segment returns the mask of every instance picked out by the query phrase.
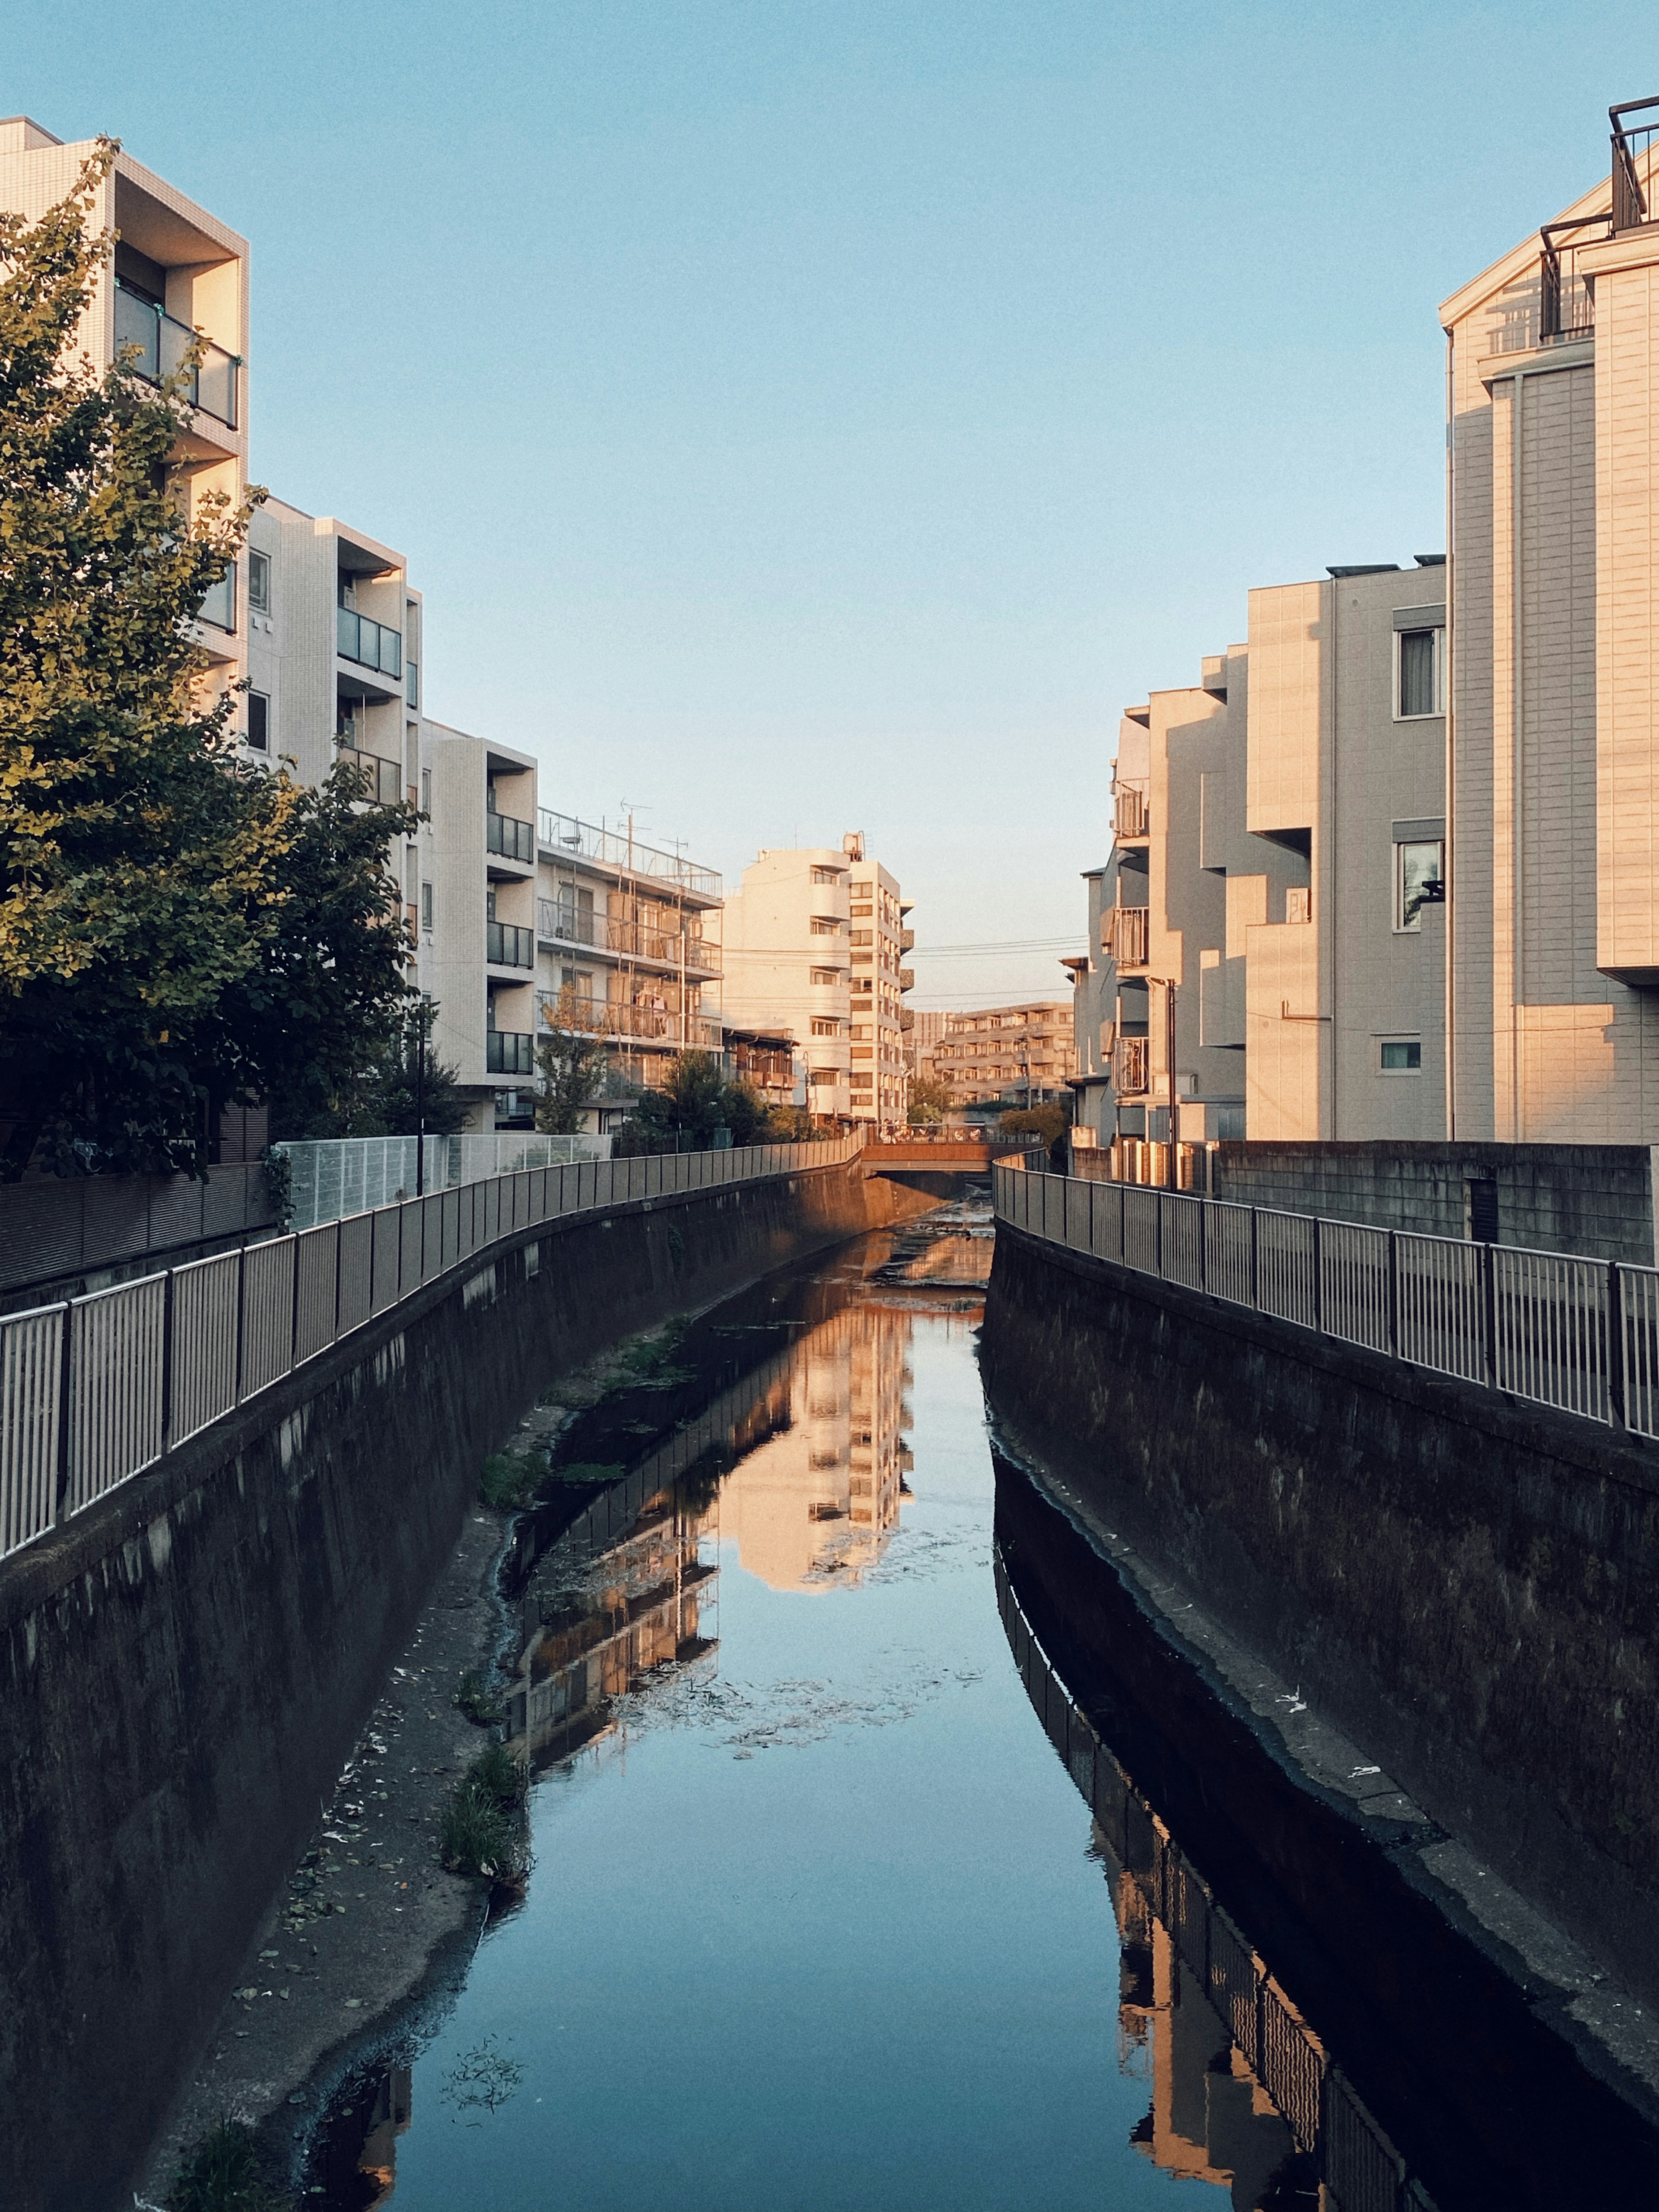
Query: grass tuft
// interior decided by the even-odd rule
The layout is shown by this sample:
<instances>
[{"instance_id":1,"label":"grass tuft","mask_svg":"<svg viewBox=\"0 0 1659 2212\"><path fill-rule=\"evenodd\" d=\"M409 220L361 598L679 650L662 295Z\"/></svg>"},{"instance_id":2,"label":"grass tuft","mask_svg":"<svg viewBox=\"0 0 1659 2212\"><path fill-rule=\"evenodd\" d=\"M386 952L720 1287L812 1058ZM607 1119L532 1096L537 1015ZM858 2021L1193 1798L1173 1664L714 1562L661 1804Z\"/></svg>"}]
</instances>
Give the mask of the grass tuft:
<instances>
[{"instance_id":1,"label":"grass tuft","mask_svg":"<svg viewBox=\"0 0 1659 2212\"><path fill-rule=\"evenodd\" d=\"M290 2199L271 2184L250 2130L243 2123L224 2118L182 2160L167 2200L167 2212L288 2212Z\"/></svg>"},{"instance_id":2,"label":"grass tuft","mask_svg":"<svg viewBox=\"0 0 1659 2212\"><path fill-rule=\"evenodd\" d=\"M500 1743L489 1747L453 1790L440 1829L440 1856L444 1865L452 1871L507 1884L521 1881L526 1869L514 1816L527 1792L527 1771Z\"/></svg>"},{"instance_id":3,"label":"grass tuft","mask_svg":"<svg viewBox=\"0 0 1659 2212\"><path fill-rule=\"evenodd\" d=\"M479 1484L479 1496L485 1504L497 1510L511 1510L526 1505L533 1497L546 1472L545 1458L540 1454L522 1451L492 1455L484 1461Z\"/></svg>"},{"instance_id":4,"label":"grass tuft","mask_svg":"<svg viewBox=\"0 0 1659 2212\"><path fill-rule=\"evenodd\" d=\"M499 1699L490 1689L483 1674L474 1670L460 1674L452 1702L470 1720L478 1726L489 1726L499 1723L503 1717L503 1710Z\"/></svg>"}]
</instances>

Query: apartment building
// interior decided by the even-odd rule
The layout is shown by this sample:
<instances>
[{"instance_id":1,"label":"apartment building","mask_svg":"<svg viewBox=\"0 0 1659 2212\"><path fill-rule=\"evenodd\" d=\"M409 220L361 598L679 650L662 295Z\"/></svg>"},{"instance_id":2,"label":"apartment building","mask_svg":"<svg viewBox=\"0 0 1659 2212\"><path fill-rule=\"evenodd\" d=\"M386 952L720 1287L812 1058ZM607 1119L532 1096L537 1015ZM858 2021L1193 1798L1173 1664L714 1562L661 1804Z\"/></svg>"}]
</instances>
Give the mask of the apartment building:
<instances>
[{"instance_id":1,"label":"apartment building","mask_svg":"<svg viewBox=\"0 0 1659 2212\"><path fill-rule=\"evenodd\" d=\"M941 1032L931 1052L931 1065L937 1079L949 1088L952 1108L988 1103L1021 1107L1066 1097L1074 1070L1073 1008L1069 1001L1042 1001L944 1014Z\"/></svg>"},{"instance_id":2,"label":"apartment building","mask_svg":"<svg viewBox=\"0 0 1659 2212\"><path fill-rule=\"evenodd\" d=\"M1659 1141L1659 745L1656 745L1656 578L1659 578L1659 421L1652 402L1659 352L1659 169L1654 138L1659 105L1650 99L1613 109L1610 167L1592 188L1442 304L1449 348L1451 696L1449 831L1455 850L1450 880L1450 1134L1461 1139L1637 1143Z\"/></svg>"},{"instance_id":3,"label":"apartment building","mask_svg":"<svg viewBox=\"0 0 1659 2212\"><path fill-rule=\"evenodd\" d=\"M805 1107L806 1089L805 1061L793 1038L785 1032L725 1027L721 1045L729 1080L749 1085L769 1107Z\"/></svg>"},{"instance_id":4,"label":"apartment building","mask_svg":"<svg viewBox=\"0 0 1659 2212\"><path fill-rule=\"evenodd\" d=\"M1123 718L1114 787L1115 840L1109 863L1087 873L1091 947L1075 987L1080 1123L1104 1143L1115 1134L1168 1140L1172 1091L1180 1139L1429 1139L1444 1136L1444 559L1425 555L1408 571L1389 563L1333 567L1323 579L1251 592L1247 641L1203 661L1199 686L1154 695Z\"/></svg>"},{"instance_id":5,"label":"apartment building","mask_svg":"<svg viewBox=\"0 0 1659 2212\"><path fill-rule=\"evenodd\" d=\"M880 1127L903 1124L908 1103L903 994L913 987L914 973L902 961L914 943L898 880L866 854L863 836L852 832L841 847L763 851L744 874L740 889L726 900L723 917L726 1018L733 1024L787 1035L804 1053L807 1103L813 1113Z\"/></svg>"}]
</instances>

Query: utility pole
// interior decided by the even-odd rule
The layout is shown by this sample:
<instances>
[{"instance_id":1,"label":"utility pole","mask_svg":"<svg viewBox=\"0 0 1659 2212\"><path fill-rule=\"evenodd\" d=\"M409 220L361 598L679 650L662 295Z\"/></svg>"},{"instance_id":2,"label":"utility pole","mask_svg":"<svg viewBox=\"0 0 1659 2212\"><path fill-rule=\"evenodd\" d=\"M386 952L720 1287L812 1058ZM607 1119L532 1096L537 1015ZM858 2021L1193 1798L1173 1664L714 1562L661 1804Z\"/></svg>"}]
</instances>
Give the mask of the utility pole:
<instances>
[{"instance_id":1,"label":"utility pole","mask_svg":"<svg viewBox=\"0 0 1659 2212\"><path fill-rule=\"evenodd\" d=\"M425 1086L427 1048L427 1003L423 994L416 1012L416 1060L415 1075L415 1100L416 1118L417 1152L416 1197L424 1195L424 1177L423 1174Z\"/></svg>"}]
</instances>

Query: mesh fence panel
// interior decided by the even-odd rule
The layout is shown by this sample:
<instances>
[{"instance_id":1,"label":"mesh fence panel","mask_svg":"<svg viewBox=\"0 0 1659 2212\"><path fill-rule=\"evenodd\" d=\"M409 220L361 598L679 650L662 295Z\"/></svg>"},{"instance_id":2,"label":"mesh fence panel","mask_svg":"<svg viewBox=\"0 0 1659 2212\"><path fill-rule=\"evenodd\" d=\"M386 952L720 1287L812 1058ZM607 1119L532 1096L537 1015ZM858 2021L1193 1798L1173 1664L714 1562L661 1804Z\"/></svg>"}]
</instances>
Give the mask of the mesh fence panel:
<instances>
[{"instance_id":1,"label":"mesh fence panel","mask_svg":"<svg viewBox=\"0 0 1659 2212\"><path fill-rule=\"evenodd\" d=\"M167 1291L165 1276L155 1276L75 1301L70 1307L70 1450L65 1504L69 1513L77 1511L159 1457L162 1444L162 1340Z\"/></svg>"},{"instance_id":2,"label":"mesh fence panel","mask_svg":"<svg viewBox=\"0 0 1659 2212\"><path fill-rule=\"evenodd\" d=\"M16 1548L53 1525L57 1474L60 1382L67 1308L60 1304L8 1317L0 1323L0 1555Z\"/></svg>"},{"instance_id":3,"label":"mesh fence panel","mask_svg":"<svg viewBox=\"0 0 1659 2212\"><path fill-rule=\"evenodd\" d=\"M171 1442L180 1443L236 1404L241 1253L234 1252L179 1267L173 1271L171 1376L172 1381Z\"/></svg>"}]
</instances>

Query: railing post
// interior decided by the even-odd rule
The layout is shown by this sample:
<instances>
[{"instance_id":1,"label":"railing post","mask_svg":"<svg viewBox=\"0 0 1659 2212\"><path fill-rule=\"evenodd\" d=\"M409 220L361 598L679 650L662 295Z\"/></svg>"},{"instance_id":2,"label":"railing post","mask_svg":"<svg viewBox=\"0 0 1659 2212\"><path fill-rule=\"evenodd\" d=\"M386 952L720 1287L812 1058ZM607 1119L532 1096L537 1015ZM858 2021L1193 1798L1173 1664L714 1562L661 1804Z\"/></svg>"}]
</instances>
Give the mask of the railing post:
<instances>
[{"instance_id":1,"label":"railing post","mask_svg":"<svg viewBox=\"0 0 1659 2212\"><path fill-rule=\"evenodd\" d=\"M1316 1215L1312 1219L1313 1297L1314 1327L1322 1334L1324 1330L1324 1297L1323 1292L1322 1218Z\"/></svg>"},{"instance_id":2,"label":"railing post","mask_svg":"<svg viewBox=\"0 0 1659 2212\"><path fill-rule=\"evenodd\" d=\"M161 1451L163 1455L171 1449L173 1434L173 1346L174 1270L167 1269L164 1274L161 1391Z\"/></svg>"},{"instance_id":3,"label":"railing post","mask_svg":"<svg viewBox=\"0 0 1659 2212\"><path fill-rule=\"evenodd\" d=\"M1483 1347L1483 1380L1488 1387L1496 1387L1498 1376L1496 1335L1496 1294L1492 1244L1483 1243L1479 1246L1480 1255Z\"/></svg>"},{"instance_id":4,"label":"railing post","mask_svg":"<svg viewBox=\"0 0 1659 2212\"><path fill-rule=\"evenodd\" d=\"M1397 1238L1396 1231L1387 1231L1387 1341L1389 1355L1399 1357L1399 1295Z\"/></svg>"},{"instance_id":5,"label":"railing post","mask_svg":"<svg viewBox=\"0 0 1659 2212\"><path fill-rule=\"evenodd\" d=\"M1207 1224L1208 1200L1194 1194L1194 1203L1197 1210L1198 1236L1198 1263L1199 1285L1200 1291L1207 1292Z\"/></svg>"},{"instance_id":6,"label":"railing post","mask_svg":"<svg viewBox=\"0 0 1659 2212\"><path fill-rule=\"evenodd\" d=\"M246 1245L239 1247L236 1294L236 1327L234 1404L240 1406L242 1399L244 1358ZM338 1225L336 1222L336 1248L337 1255L338 1242Z\"/></svg>"},{"instance_id":7,"label":"railing post","mask_svg":"<svg viewBox=\"0 0 1659 2212\"><path fill-rule=\"evenodd\" d=\"M65 1516L70 1486L71 1427L73 1301L66 1301L64 1308L61 1336L55 1479L52 1525L58 1526Z\"/></svg>"},{"instance_id":8,"label":"railing post","mask_svg":"<svg viewBox=\"0 0 1659 2212\"><path fill-rule=\"evenodd\" d=\"M1259 1278L1259 1245L1257 1210L1252 1206L1249 1211L1250 1237L1249 1273L1250 1304L1253 1310L1260 1311Z\"/></svg>"},{"instance_id":9,"label":"railing post","mask_svg":"<svg viewBox=\"0 0 1659 2212\"><path fill-rule=\"evenodd\" d=\"M1155 1257L1158 1277L1161 1279L1164 1279L1164 1210L1163 1192L1155 1190L1154 1194L1155 1217Z\"/></svg>"},{"instance_id":10,"label":"railing post","mask_svg":"<svg viewBox=\"0 0 1659 2212\"><path fill-rule=\"evenodd\" d=\"M1628 1427L1624 1330L1622 1315L1622 1286L1619 1263L1615 1261L1607 1262L1607 1366L1609 1425L1620 1429Z\"/></svg>"}]
</instances>

